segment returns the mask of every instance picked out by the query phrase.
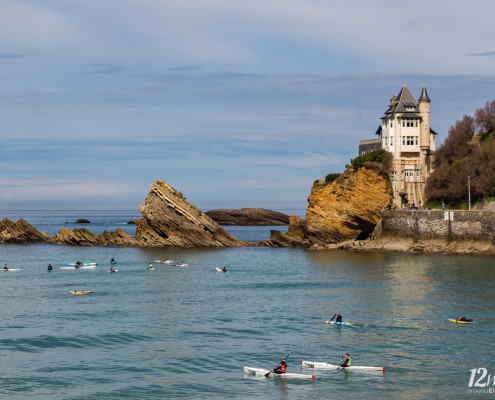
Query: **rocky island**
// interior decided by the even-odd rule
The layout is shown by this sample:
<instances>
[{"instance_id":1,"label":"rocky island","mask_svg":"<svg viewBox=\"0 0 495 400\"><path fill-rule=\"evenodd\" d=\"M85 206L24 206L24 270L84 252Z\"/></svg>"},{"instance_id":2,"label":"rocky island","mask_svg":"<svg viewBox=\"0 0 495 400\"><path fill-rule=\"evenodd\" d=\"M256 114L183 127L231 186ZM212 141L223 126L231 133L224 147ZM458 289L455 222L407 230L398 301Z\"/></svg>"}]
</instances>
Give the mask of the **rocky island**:
<instances>
[{"instance_id":1,"label":"rocky island","mask_svg":"<svg viewBox=\"0 0 495 400\"><path fill-rule=\"evenodd\" d=\"M261 208L243 208L241 209L220 209L207 211L206 214L217 223L221 225L233 225L256 226L264 226L289 225L289 216L285 214L278 212Z\"/></svg>"}]
</instances>

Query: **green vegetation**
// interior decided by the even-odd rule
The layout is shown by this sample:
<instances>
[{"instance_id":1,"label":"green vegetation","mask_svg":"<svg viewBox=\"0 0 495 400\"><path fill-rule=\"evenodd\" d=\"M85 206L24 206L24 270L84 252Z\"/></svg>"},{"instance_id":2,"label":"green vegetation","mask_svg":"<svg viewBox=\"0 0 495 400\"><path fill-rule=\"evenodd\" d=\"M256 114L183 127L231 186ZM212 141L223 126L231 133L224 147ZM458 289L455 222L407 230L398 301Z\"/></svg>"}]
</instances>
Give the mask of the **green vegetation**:
<instances>
[{"instance_id":1,"label":"green vegetation","mask_svg":"<svg viewBox=\"0 0 495 400\"><path fill-rule=\"evenodd\" d=\"M328 174L325 178L325 181L328 185L329 184L336 180L341 174L339 173L330 173L332 174Z\"/></svg>"},{"instance_id":2,"label":"green vegetation","mask_svg":"<svg viewBox=\"0 0 495 400\"><path fill-rule=\"evenodd\" d=\"M426 183L425 192L428 199L424 206L441 204L442 200L448 204L448 208L468 209L468 177L472 204L484 199L495 197L495 140L493 140L495 132L495 101L485 103L485 107L476 110L473 116L465 115L462 120L458 121L449 130L449 134L445 141L435 153L434 170Z\"/></svg>"},{"instance_id":3,"label":"green vegetation","mask_svg":"<svg viewBox=\"0 0 495 400\"><path fill-rule=\"evenodd\" d=\"M366 167L372 169L378 173L384 173L388 174L390 170L392 158L393 158L392 154L383 149L382 149L367 153L352 160L352 166L356 169L362 167Z\"/></svg>"}]
</instances>

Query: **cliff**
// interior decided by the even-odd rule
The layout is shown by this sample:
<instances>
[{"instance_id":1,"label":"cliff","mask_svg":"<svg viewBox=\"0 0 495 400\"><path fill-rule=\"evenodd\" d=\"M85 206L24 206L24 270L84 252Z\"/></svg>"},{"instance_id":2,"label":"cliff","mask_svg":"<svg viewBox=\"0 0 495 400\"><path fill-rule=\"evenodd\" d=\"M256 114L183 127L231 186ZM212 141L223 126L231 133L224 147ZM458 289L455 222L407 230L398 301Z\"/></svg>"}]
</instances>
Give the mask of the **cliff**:
<instances>
[{"instance_id":1,"label":"cliff","mask_svg":"<svg viewBox=\"0 0 495 400\"><path fill-rule=\"evenodd\" d=\"M243 208L238 210L232 209L219 209L206 212L207 215L216 222L221 225L233 225L256 226L285 225L289 224L289 216L285 214L278 212L261 208Z\"/></svg>"},{"instance_id":2,"label":"cliff","mask_svg":"<svg viewBox=\"0 0 495 400\"><path fill-rule=\"evenodd\" d=\"M380 218L381 208L390 204L392 197L392 190L389 177L385 174L377 172L373 169L365 167L356 168L349 166L337 179L328 184L315 183L310 194L306 211L306 220L291 216L288 233L284 234L273 231L267 245L280 246L293 246L297 244L302 247L323 247L330 244L340 243L366 236L373 231Z\"/></svg>"},{"instance_id":3,"label":"cliff","mask_svg":"<svg viewBox=\"0 0 495 400\"><path fill-rule=\"evenodd\" d=\"M106 231L101 234L95 234L84 228L80 229L67 230L66 228L62 228L59 233L49 240L50 243L66 244L71 245L96 246L107 246L130 247L139 246L139 242L132 236L128 234L123 230L119 228L114 232L110 232Z\"/></svg>"},{"instance_id":4,"label":"cliff","mask_svg":"<svg viewBox=\"0 0 495 400\"><path fill-rule=\"evenodd\" d=\"M136 220L136 238L142 246L165 246L188 247L222 247L241 246L246 244L237 239L201 211L187 201L182 194L159 179L152 185L143 205L139 206L144 218Z\"/></svg>"}]
</instances>

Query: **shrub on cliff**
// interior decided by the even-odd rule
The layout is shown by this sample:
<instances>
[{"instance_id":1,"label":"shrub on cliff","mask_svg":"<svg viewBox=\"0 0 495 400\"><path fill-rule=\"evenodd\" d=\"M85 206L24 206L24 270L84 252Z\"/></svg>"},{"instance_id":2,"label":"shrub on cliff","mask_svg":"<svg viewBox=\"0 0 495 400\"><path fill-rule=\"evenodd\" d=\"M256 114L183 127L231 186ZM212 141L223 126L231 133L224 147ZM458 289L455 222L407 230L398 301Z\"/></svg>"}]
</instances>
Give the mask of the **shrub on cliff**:
<instances>
[{"instance_id":1,"label":"shrub on cliff","mask_svg":"<svg viewBox=\"0 0 495 400\"><path fill-rule=\"evenodd\" d=\"M390 170L393 157L392 154L383 149L382 149L364 154L352 160L352 166L356 169L361 167L365 167L373 170L379 174L381 173L388 174Z\"/></svg>"},{"instance_id":2,"label":"shrub on cliff","mask_svg":"<svg viewBox=\"0 0 495 400\"><path fill-rule=\"evenodd\" d=\"M493 138L495 130L495 101L485 103L485 107L476 110L474 116L465 116L449 129L448 137L435 153L434 170L426 182L425 193L427 197L434 201L444 201L453 205L467 200L468 194L468 175L470 179L471 199L473 203L486 197L495 196L495 142Z\"/></svg>"}]
</instances>

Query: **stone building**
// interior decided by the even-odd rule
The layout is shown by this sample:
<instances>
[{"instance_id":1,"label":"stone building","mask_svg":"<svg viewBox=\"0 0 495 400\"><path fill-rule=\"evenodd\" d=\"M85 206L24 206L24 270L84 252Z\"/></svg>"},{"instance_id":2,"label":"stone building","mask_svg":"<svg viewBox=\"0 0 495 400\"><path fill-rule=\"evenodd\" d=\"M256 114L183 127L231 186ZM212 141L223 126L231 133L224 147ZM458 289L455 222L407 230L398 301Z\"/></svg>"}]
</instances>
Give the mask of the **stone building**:
<instances>
[{"instance_id":1,"label":"stone building","mask_svg":"<svg viewBox=\"0 0 495 400\"><path fill-rule=\"evenodd\" d=\"M359 145L359 155L380 148L384 149L393 154L393 159L391 176L393 192L393 204L399 208L414 204L420 206L423 201L425 182L432 170L433 153L435 149L435 137L436 133L430 126L430 100L424 85L418 101L417 102L405 84L398 95L392 96L387 110L381 118L382 122L376 133L381 137L376 139L361 141Z\"/></svg>"}]
</instances>

